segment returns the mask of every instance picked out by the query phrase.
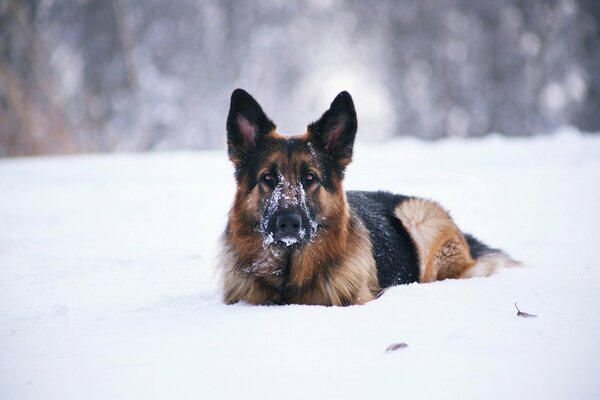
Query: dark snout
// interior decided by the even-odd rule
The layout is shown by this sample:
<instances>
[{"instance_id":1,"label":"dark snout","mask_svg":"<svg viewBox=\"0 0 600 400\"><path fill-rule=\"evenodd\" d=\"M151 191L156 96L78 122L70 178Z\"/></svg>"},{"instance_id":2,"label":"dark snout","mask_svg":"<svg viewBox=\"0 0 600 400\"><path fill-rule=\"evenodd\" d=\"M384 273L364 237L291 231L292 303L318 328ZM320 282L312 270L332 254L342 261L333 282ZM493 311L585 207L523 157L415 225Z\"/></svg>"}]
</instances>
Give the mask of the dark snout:
<instances>
[{"instance_id":1,"label":"dark snout","mask_svg":"<svg viewBox=\"0 0 600 400\"><path fill-rule=\"evenodd\" d=\"M290 209L286 209L278 212L273 216L271 231L273 232L273 236L275 240L285 243L286 245L290 245L300 241L303 239L302 218L301 214L298 210Z\"/></svg>"},{"instance_id":2,"label":"dark snout","mask_svg":"<svg viewBox=\"0 0 600 400\"><path fill-rule=\"evenodd\" d=\"M276 228L276 234L283 236L288 236L298 235L301 227L301 217L299 212L286 210L277 215L276 220L277 227Z\"/></svg>"}]
</instances>

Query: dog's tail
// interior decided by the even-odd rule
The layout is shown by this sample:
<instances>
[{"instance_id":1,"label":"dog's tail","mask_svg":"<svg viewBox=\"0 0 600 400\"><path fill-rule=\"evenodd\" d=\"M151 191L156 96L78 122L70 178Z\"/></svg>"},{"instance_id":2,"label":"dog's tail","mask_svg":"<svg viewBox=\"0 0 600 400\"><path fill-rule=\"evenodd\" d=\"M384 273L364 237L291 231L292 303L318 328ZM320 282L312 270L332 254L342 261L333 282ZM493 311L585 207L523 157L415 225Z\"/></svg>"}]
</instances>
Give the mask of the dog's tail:
<instances>
[{"instance_id":1,"label":"dog's tail","mask_svg":"<svg viewBox=\"0 0 600 400\"><path fill-rule=\"evenodd\" d=\"M483 277L491 275L500 268L518 266L520 263L501 250L490 247L469 234L464 234L471 256L476 262L472 267L463 272L461 276L462 278Z\"/></svg>"}]
</instances>

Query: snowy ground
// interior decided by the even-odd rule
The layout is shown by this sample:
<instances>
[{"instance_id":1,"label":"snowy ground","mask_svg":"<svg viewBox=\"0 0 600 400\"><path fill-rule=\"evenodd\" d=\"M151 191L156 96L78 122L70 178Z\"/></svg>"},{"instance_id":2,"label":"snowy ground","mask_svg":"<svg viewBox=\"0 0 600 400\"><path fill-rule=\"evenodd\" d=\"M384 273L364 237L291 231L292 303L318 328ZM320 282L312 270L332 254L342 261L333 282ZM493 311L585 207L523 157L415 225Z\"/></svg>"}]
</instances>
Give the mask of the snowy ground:
<instances>
[{"instance_id":1,"label":"snowy ground","mask_svg":"<svg viewBox=\"0 0 600 400\"><path fill-rule=\"evenodd\" d=\"M0 399L180 399L469 398L600 399L600 210L600 137L563 133L550 137L508 140L496 137L470 141L446 141L428 144L408 139L380 145L357 144L355 162L348 170L347 189L381 189L435 198L450 210L460 227L525 262L528 266L504 271L492 277L396 287L368 305L343 308L296 306L266 307L221 305L215 266L216 241L224 225L234 186L231 169L224 152L171 153L140 155L108 155L6 160L0 161ZM515 301L523 311L539 315L538 319L516 317ZM387 354L384 349L397 341L409 346Z\"/></svg>"}]
</instances>

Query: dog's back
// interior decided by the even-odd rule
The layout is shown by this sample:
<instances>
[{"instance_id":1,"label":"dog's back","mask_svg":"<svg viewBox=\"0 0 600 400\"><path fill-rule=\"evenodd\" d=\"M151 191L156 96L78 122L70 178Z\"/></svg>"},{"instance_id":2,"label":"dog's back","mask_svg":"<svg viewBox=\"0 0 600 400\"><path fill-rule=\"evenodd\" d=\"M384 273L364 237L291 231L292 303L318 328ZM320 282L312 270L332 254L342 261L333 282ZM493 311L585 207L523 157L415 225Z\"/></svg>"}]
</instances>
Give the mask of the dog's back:
<instances>
[{"instance_id":1,"label":"dog's back","mask_svg":"<svg viewBox=\"0 0 600 400\"><path fill-rule=\"evenodd\" d=\"M359 216L369 232L373 248L373 256L376 262L378 278L381 288L415 282L429 282L442 279L490 275L501 263L509 263L513 261L499 250L491 248L472 236L463 234L443 208L433 201L384 192L348 191L347 198L351 209Z\"/></svg>"}]
</instances>

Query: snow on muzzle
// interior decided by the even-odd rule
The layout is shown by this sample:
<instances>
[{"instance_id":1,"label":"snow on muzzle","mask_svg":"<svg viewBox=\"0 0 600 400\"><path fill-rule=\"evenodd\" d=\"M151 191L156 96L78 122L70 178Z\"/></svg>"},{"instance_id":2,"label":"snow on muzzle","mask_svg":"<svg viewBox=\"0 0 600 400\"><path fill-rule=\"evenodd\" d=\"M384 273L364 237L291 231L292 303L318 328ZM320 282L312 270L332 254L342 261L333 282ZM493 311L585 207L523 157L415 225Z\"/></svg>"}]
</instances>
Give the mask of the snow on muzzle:
<instances>
[{"instance_id":1,"label":"snow on muzzle","mask_svg":"<svg viewBox=\"0 0 600 400\"><path fill-rule=\"evenodd\" d=\"M275 242L284 244L289 246L310 240L314 235L316 231L316 223L312 217L306 199L306 193L301 185L291 185L282 178L279 184L272 193L264 207L261 225L261 230L265 238L264 245L269 245Z\"/></svg>"},{"instance_id":2,"label":"snow on muzzle","mask_svg":"<svg viewBox=\"0 0 600 400\"><path fill-rule=\"evenodd\" d=\"M295 209L283 209L276 212L272 217L270 221L270 232L274 240L281 242L288 246L303 241L306 237L306 231L307 221L303 221L302 214L300 209Z\"/></svg>"}]
</instances>

